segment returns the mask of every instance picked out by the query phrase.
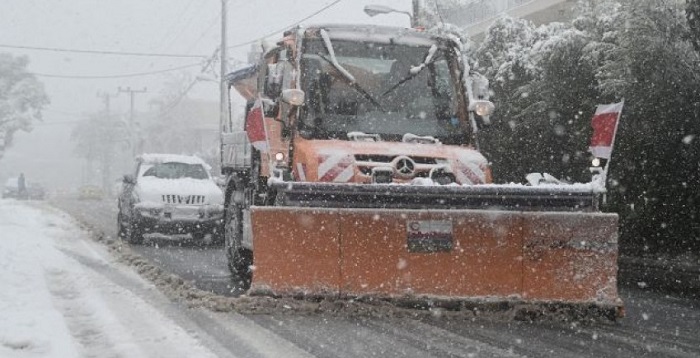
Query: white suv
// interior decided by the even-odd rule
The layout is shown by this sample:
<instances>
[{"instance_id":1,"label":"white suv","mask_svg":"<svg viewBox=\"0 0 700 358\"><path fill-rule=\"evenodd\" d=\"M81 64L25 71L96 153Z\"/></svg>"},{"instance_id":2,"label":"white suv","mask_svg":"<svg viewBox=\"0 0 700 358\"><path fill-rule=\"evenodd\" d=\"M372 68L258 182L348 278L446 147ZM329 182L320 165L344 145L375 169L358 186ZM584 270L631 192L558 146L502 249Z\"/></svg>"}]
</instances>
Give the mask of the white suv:
<instances>
[{"instance_id":1,"label":"white suv","mask_svg":"<svg viewBox=\"0 0 700 358\"><path fill-rule=\"evenodd\" d=\"M189 233L197 243L203 242L206 234L211 233L213 243L223 243L223 194L209 173L210 167L200 158L193 156L166 154L144 154L137 157L134 175L125 175L119 199L118 226L119 236L132 243L142 243L144 233L180 234Z\"/></svg>"}]
</instances>

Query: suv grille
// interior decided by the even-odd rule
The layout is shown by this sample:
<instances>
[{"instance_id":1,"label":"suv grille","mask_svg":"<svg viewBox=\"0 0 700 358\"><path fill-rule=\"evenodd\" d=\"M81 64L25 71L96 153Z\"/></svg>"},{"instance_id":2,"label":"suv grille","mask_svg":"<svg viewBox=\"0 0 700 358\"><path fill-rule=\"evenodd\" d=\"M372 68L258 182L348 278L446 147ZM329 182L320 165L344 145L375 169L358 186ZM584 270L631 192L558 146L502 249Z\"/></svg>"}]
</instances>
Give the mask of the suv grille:
<instances>
[{"instance_id":1,"label":"suv grille","mask_svg":"<svg viewBox=\"0 0 700 358\"><path fill-rule=\"evenodd\" d=\"M204 204L205 202L205 196L201 195L162 195L162 199L164 203L171 204L199 205Z\"/></svg>"}]
</instances>

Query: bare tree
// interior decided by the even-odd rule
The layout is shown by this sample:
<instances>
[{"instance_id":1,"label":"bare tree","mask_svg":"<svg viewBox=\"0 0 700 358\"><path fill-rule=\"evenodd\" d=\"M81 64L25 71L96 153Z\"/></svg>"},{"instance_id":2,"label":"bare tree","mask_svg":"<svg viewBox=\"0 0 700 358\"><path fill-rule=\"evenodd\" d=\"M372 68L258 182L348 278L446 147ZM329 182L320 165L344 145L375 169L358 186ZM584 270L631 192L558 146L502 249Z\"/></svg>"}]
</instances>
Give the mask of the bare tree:
<instances>
[{"instance_id":1,"label":"bare tree","mask_svg":"<svg viewBox=\"0 0 700 358\"><path fill-rule=\"evenodd\" d=\"M88 177L82 181L91 182L93 176L99 179L104 190L109 192L111 188L112 173L118 163L118 153L127 151L129 147L129 129L126 121L104 113L96 113L81 121L74 127L71 137L75 144L75 151L76 155L86 160Z\"/></svg>"}]
</instances>

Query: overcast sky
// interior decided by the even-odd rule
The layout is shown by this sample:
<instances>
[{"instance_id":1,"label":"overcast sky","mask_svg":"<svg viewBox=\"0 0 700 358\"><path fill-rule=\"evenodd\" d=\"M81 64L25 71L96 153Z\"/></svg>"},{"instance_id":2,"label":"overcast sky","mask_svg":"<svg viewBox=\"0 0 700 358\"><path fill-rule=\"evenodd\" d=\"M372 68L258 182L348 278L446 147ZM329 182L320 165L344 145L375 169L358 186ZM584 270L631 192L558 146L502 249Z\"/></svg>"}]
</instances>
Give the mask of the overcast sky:
<instances>
[{"instance_id":1,"label":"overcast sky","mask_svg":"<svg viewBox=\"0 0 700 358\"><path fill-rule=\"evenodd\" d=\"M74 159L69 137L73 121L79 120L84 113L97 111L104 107L98 93L117 95L118 87L147 88L148 93L136 95L136 110L145 111L149 99L162 94L166 82L187 73L194 77L200 71L201 58L181 58L101 55L8 48L3 46L18 46L82 50L197 55L210 56L220 43L221 0L4 0L0 4L0 51L30 57L29 71L39 74L65 76L110 76L151 72L192 65L186 70L146 76L111 79L69 79L40 76L51 101L44 114L44 121L36 125L32 134L17 134L15 144L0 161L0 178L24 172L30 177L59 186L73 185L81 169L80 162ZM293 24L327 6L336 0L228 0L229 7L228 26L229 46L250 41ZM408 16L400 14L382 15L371 19L362 10L366 4L380 4L410 12L412 0L343 0L302 23L358 23L409 26ZM190 93L190 97L218 101L218 85L213 82L199 82ZM129 104L127 95L123 93L111 99L112 110L125 113ZM230 49L230 58L244 62L250 44Z\"/></svg>"}]
</instances>

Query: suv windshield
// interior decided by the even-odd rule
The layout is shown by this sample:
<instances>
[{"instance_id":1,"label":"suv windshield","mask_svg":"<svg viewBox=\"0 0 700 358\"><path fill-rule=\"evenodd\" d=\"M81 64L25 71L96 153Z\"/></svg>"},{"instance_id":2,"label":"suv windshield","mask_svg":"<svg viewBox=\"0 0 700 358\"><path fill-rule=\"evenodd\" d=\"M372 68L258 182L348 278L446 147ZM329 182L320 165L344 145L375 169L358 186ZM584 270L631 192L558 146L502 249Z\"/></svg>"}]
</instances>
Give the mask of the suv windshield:
<instances>
[{"instance_id":1,"label":"suv windshield","mask_svg":"<svg viewBox=\"0 0 700 358\"><path fill-rule=\"evenodd\" d=\"M347 133L356 132L379 134L383 140L400 140L404 134L409 133L424 136L432 136L447 142L450 138L465 134L456 117L457 100L454 81L450 75L449 59L444 49L419 46L338 40L331 40L338 64L352 76L345 75L332 63L332 59L322 40L306 40L301 63L302 77L302 88L307 94L307 103L302 114L300 129L302 135L319 139L347 139Z\"/></svg>"},{"instance_id":2,"label":"suv windshield","mask_svg":"<svg viewBox=\"0 0 700 358\"><path fill-rule=\"evenodd\" d=\"M151 176L158 178L165 179L194 178L192 179L208 179L209 177L204 167L200 164L191 164L172 162L156 164L146 170L143 174L144 177Z\"/></svg>"}]
</instances>

